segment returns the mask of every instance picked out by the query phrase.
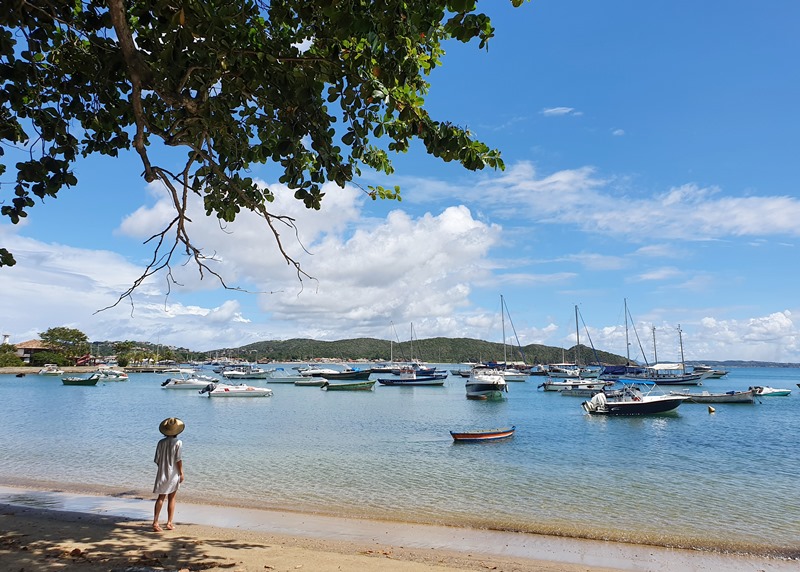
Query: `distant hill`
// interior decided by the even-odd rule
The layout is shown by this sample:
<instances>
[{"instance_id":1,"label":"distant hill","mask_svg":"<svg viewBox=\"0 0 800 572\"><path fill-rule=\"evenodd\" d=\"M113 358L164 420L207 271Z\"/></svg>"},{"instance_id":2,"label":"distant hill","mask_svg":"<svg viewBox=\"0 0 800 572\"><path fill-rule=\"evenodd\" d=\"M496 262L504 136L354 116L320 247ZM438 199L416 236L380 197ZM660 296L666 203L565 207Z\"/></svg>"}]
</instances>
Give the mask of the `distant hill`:
<instances>
[{"instance_id":1,"label":"distant hill","mask_svg":"<svg viewBox=\"0 0 800 572\"><path fill-rule=\"evenodd\" d=\"M452 363L494 361L504 360L504 344L468 338L439 338L414 340L412 353L411 342L392 343L387 340L364 338L330 341L320 341L308 339L295 339L258 342L235 348L223 348L205 353L211 355L238 357L251 360L298 361L307 361L317 358L322 358L346 361L388 361L393 357L395 361L406 361L413 358L433 363ZM507 361L524 361L529 364L575 361L575 347L565 350L561 348L532 344L521 348L506 346ZM594 352L591 348L580 345L580 363L593 363L597 360L610 364L622 364L626 361L624 357L603 351Z\"/></svg>"}]
</instances>

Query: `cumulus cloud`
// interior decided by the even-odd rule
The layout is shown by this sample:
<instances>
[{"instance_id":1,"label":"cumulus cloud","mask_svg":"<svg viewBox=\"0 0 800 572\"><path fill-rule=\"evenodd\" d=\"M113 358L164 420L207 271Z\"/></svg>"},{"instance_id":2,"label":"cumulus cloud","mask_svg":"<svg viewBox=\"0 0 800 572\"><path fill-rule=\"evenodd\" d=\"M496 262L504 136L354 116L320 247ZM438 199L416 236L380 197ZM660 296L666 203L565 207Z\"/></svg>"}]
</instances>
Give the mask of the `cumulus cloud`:
<instances>
[{"instance_id":1,"label":"cumulus cloud","mask_svg":"<svg viewBox=\"0 0 800 572\"><path fill-rule=\"evenodd\" d=\"M191 208L190 236L201 247L213 244L215 260L209 263L228 280L260 295L232 293L221 303L204 304L206 291L221 289L212 276L201 281L194 265L174 261L170 282L163 274L144 283L133 295L133 307L126 301L115 308L93 316L100 304L109 305L141 274L143 268L112 252L92 251L20 238L8 243L20 262L12 271L0 273L0 284L9 295L4 302L14 309L5 315L4 326L19 341L55 325L77 325L93 339L145 339L200 349L235 346L259 340L301 336L335 340L344 336L386 336L392 319L400 324L422 315L426 335L450 334L458 329L457 312L467 306L473 276L490 273L489 251L499 240L501 227L476 220L465 205L416 216L397 209L381 220L364 216L361 191L326 187L326 211L307 211L297 201L277 199L272 208L296 220L297 234L281 226L284 247L313 278L298 279L297 274L279 254L265 220L246 212L222 228L217 220L203 216L199 199ZM155 200L150 206L139 208L125 219L118 232L141 239L160 231L171 216L168 197L151 188ZM31 294L38 299L35 308L25 304ZM238 300L248 300L249 308L243 308ZM188 305L187 296L200 301Z\"/></svg>"}]
</instances>

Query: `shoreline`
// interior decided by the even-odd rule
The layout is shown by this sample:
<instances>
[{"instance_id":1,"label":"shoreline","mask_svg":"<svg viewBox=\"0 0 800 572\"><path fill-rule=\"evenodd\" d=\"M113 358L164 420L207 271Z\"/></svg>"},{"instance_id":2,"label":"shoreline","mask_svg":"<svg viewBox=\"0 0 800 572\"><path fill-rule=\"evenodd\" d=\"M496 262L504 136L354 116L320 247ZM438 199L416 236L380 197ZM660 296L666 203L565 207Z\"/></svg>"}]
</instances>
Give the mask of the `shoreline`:
<instances>
[{"instance_id":1,"label":"shoreline","mask_svg":"<svg viewBox=\"0 0 800 572\"><path fill-rule=\"evenodd\" d=\"M86 571L109 570L108 559L119 553L121 545L143 553L153 550L152 544L174 544L164 552L177 558L239 560L236 570L295 569L329 570L466 571L492 569L512 572L594 572L644 570L651 572L691 572L705 570L789 572L796 569L797 561L620 543L432 525L423 525L190 503L179 498L176 514L176 531L160 533L150 532L153 500L140 497L86 495L49 490L0 486L0 516L5 534L0 536L0 568L20 569L18 558L48 555L65 545L103 561L105 567L85 567ZM76 523L92 532L79 537L98 539L86 545L74 540ZM176 545L199 547L195 554L188 555ZM293 565L284 567L275 563L290 554ZM225 569L231 566L222 565L195 569ZM17 539L25 538L25 551ZM108 553L102 558L95 556L104 550ZM193 568L181 560L181 567ZM39 563L33 568L47 570ZM118 536L120 544L112 546Z\"/></svg>"}]
</instances>

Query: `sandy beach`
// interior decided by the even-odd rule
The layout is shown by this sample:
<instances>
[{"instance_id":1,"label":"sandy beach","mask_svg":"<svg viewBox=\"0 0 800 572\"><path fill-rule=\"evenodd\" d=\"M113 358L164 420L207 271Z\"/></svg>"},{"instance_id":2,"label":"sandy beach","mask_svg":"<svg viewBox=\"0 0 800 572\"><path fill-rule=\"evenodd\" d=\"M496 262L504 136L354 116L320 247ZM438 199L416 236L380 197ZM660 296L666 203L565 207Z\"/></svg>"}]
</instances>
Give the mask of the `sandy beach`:
<instances>
[{"instance_id":1,"label":"sandy beach","mask_svg":"<svg viewBox=\"0 0 800 572\"><path fill-rule=\"evenodd\" d=\"M409 549L402 547L296 537L182 523L175 531L149 532L149 523L117 517L16 507L1 505L0 570L67 570L79 572L112 571L147 572L165 570L233 570L251 572L268 570L285 571L305 570L319 572L339 571L448 572L495 570L511 572L547 572L610 571L615 569L569 565L564 563L510 560L492 556L435 550Z\"/></svg>"},{"instance_id":2,"label":"sandy beach","mask_svg":"<svg viewBox=\"0 0 800 572\"><path fill-rule=\"evenodd\" d=\"M0 569L12 571L74 570L80 572L118 571L135 572L218 570L250 572L270 570L426 572L486 571L515 572L707 571L778 572L796 570L797 562L619 543L403 523L349 519L298 513L178 503L175 531L151 532L152 500L143 498L108 497L51 491L0 487L0 499L15 498L15 502L0 502Z\"/></svg>"}]
</instances>

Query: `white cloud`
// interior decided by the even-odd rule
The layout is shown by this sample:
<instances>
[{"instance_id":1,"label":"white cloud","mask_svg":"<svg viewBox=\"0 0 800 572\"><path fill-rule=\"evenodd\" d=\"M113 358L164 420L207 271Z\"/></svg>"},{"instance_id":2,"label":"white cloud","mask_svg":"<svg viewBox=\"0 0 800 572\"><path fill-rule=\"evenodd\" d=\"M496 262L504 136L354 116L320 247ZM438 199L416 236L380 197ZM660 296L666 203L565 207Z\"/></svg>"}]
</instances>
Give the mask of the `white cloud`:
<instances>
[{"instance_id":1,"label":"white cloud","mask_svg":"<svg viewBox=\"0 0 800 572\"><path fill-rule=\"evenodd\" d=\"M200 349L243 345L247 342L291 336L340 339L345 331L351 337L386 335L392 320L402 324L422 315L425 335L450 335L460 327L456 314L467 305L473 277L491 273L488 252L499 241L500 227L476 220L465 206L448 207L439 214L428 213L415 217L397 209L383 220L362 217L363 196L358 190L326 187L326 211L307 211L298 201L277 199L273 208L297 220L299 243L292 232L282 234L285 248L315 279L301 282L279 254L264 220L245 212L222 230L216 220L202 215L198 199L192 206L190 232L197 245L214 244L218 261L210 264L228 280L268 294L252 295L229 292L228 300L210 304L185 304L186 295L205 299L206 291L220 288L214 277L200 281L195 266L174 261L172 272L177 284L168 285L164 274L147 281L133 296L133 307L126 301L114 309L92 315L101 306L110 305L143 271L115 253L85 250L16 237L4 243L16 254L20 264L0 274L0 285L7 294L3 304L14 310L5 313L3 326L18 342L57 324L80 328L93 339L143 339ZM168 198L153 187L157 200L149 207L139 209L124 220L119 232L142 238L156 233L170 219ZM238 299L261 307L244 309ZM34 295L37 305L25 304Z\"/></svg>"},{"instance_id":2,"label":"white cloud","mask_svg":"<svg viewBox=\"0 0 800 572\"><path fill-rule=\"evenodd\" d=\"M576 111L573 107L554 107L552 108L548 108L542 109L541 114L547 116L579 115L581 113Z\"/></svg>"}]
</instances>

